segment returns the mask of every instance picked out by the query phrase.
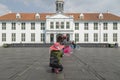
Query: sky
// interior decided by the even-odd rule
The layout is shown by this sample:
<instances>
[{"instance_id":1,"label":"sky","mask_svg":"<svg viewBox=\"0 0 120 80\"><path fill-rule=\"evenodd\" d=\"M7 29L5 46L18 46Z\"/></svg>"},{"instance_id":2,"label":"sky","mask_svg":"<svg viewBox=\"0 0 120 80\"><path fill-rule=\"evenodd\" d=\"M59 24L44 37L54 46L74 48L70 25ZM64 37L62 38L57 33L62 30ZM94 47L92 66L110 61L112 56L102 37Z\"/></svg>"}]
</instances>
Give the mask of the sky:
<instances>
[{"instance_id":1,"label":"sky","mask_svg":"<svg viewBox=\"0 0 120 80\"><path fill-rule=\"evenodd\" d=\"M109 12L114 14L120 16L120 0L64 0L65 4L64 5L64 12L68 12L77 13L75 12L82 13L104 13ZM57 12L55 10L55 1L57 0L0 0L0 15L3 15L10 12L23 13L25 12L28 13L26 12L31 13L53 13Z\"/></svg>"}]
</instances>

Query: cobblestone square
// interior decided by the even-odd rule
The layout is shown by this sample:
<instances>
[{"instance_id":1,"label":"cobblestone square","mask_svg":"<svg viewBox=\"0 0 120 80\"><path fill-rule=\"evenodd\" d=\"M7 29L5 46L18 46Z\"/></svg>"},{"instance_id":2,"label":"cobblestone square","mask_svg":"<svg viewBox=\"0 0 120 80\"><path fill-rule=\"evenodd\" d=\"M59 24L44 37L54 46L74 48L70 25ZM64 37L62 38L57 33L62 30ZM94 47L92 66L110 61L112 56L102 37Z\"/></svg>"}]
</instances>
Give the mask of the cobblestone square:
<instances>
[{"instance_id":1,"label":"cobblestone square","mask_svg":"<svg viewBox=\"0 0 120 80\"><path fill-rule=\"evenodd\" d=\"M0 48L0 80L120 80L120 48L82 48L73 50L73 54L70 56L64 56L62 60L64 68L64 71L58 74L52 73L51 73L49 65L49 49L47 48Z\"/></svg>"}]
</instances>

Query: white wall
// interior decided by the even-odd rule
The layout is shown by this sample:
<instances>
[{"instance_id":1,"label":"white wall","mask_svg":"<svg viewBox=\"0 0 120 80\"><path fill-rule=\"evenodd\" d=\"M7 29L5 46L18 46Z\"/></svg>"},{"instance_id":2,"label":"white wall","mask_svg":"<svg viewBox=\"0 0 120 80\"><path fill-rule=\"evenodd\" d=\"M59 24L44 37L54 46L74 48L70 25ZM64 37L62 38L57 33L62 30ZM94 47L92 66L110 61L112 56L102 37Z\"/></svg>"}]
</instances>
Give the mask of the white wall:
<instances>
[{"instance_id":1,"label":"white wall","mask_svg":"<svg viewBox=\"0 0 120 80\"><path fill-rule=\"evenodd\" d=\"M98 25L99 27L99 29L98 30L94 30L94 22L96 21L88 21L89 25L89 30L84 30L84 22L86 21L79 21L79 30L75 30L75 24L73 20L74 19L65 18L67 19L47 19L46 22L46 29L49 30L50 30L50 22L53 21L55 25L55 22L60 21L58 22L63 22L64 20L65 24L65 26L67 21L70 22L70 29L68 30L74 30L74 32L64 32L64 31L60 33L69 33L71 34L71 40L74 40L75 38L75 33L79 33L79 43L85 43L84 40L84 33L88 33L89 35L89 42L86 43L95 43L93 40L94 33L98 33L99 40L100 38L100 32L101 34L101 43L105 43L107 42L103 42L103 34L106 33L108 34L108 42L106 43L113 43L113 44L116 42L113 42L113 33L118 33L118 42L117 42L119 45L120 47L120 21L115 21L117 22L118 22L118 30L113 30L113 23L114 21L106 21L104 22L108 22L108 30L103 30L103 24L104 20L101 24L102 25ZM22 22L17 22L16 25L16 30L11 30L11 23L15 21L6 21L6 30L2 30L2 22L0 22L0 46L1 46L5 43L20 43L21 41L21 33L25 33L26 35L26 41L21 43L44 43L42 42L41 41L41 33L45 33L43 32L45 31L41 30L41 22L35 22L35 30L31 30L31 22L27 21L25 22L26 24L26 30L21 30L21 25L20 23ZM16 33L16 42L12 42L11 39L11 35L12 33ZM35 33L36 39L35 39L36 41L35 42L31 42L31 33ZM48 42L49 44L50 40L50 33L52 32L47 32L46 38L46 42ZM2 42L2 33L6 33L6 42ZM56 30L55 29L55 28L54 29L58 34L59 32ZM96 42L96 43L100 43L100 41ZM65 29L60 29L63 30L67 30ZM100 31L101 29L101 33Z\"/></svg>"},{"instance_id":2,"label":"white wall","mask_svg":"<svg viewBox=\"0 0 120 80\"><path fill-rule=\"evenodd\" d=\"M46 42L50 43L50 35L52 33L54 34L54 37L56 37L56 35L60 33L60 34L66 34L69 33L69 34L72 34L72 35L70 35L71 38L69 39L72 40L73 37L73 31L72 31L74 27L74 21L73 21L73 18L71 18L71 16L65 16L60 14L55 14L54 16L49 16L49 17L47 17L47 19L46 19L46 26L48 27L46 28L47 31L46 33L47 35L46 35L46 39L47 41ZM61 29L61 28L60 29L56 29L56 22L60 22L61 23L61 22L64 22L64 29ZM54 22L54 29L50 29L50 22ZM66 22L69 22L70 23L70 29L66 29ZM51 32L50 30L53 30L53 32ZM71 32L69 32L71 30ZM56 38L53 38L56 39ZM56 40L53 40L56 41ZM68 30L68 32L67 31ZM65 30L66 30L66 31Z\"/></svg>"},{"instance_id":3,"label":"white wall","mask_svg":"<svg viewBox=\"0 0 120 80\"><path fill-rule=\"evenodd\" d=\"M35 22L35 30L31 30L31 22L25 22L26 24L26 29L25 30L21 30L21 24L20 23L22 22L17 22L16 25L16 30L11 30L11 23L13 22L6 22L6 30L2 30L2 23L0 23L0 46L1 46L5 43L21 43L21 40L21 33L25 33L26 35L26 40L27 41L23 42L22 43L44 43L42 42L41 41L41 33L45 33L43 32L45 31L41 30L41 24L40 23L42 22ZM16 33L16 41L14 42L11 41L11 35L12 33ZM2 33L6 33L6 42L2 42ZM35 33L35 42L31 42L31 33Z\"/></svg>"},{"instance_id":4,"label":"white wall","mask_svg":"<svg viewBox=\"0 0 120 80\"><path fill-rule=\"evenodd\" d=\"M79 39L80 37L79 43L85 43L84 40L84 33L88 33L89 35L89 42L86 43L113 43L111 44L118 43L120 46L120 23L118 20L117 24L118 22L118 30L113 30L113 22L115 21L104 21L107 22L108 22L108 30L103 30L103 24L104 22L102 22L100 26L98 23L98 30L94 30L94 22L96 21L88 21L89 25L89 29L88 30L84 30L84 24L85 22L84 21L80 21L79 24L79 28L80 26L79 30L75 30L74 33L79 33ZM118 35L118 41L117 42L113 42L113 33L117 33ZM98 33L98 39L102 39L97 41L99 42L95 42L93 41L94 37L94 33ZM108 42L104 42L103 39L103 34L106 33L108 34Z\"/></svg>"}]
</instances>

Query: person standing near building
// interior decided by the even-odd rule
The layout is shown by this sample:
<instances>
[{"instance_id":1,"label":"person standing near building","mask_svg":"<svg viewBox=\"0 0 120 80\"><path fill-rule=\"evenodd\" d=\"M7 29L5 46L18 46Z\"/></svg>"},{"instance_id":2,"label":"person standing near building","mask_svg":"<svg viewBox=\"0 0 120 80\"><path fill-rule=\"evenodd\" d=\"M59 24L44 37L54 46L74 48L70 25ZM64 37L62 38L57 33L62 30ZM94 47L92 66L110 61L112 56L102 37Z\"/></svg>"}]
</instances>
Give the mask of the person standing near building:
<instances>
[{"instance_id":1,"label":"person standing near building","mask_svg":"<svg viewBox=\"0 0 120 80\"><path fill-rule=\"evenodd\" d=\"M65 46L60 44L62 40L62 38L60 37L58 37L57 42L56 42L51 46L50 47L50 62L49 66L53 69L50 70L53 72L59 73L58 72L63 70L63 65L62 67L61 59L63 56L63 51L62 51L64 47Z\"/></svg>"},{"instance_id":2,"label":"person standing near building","mask_svg":"<svg viewBox=\"0 0 120 80\"><path fill-rule=\"evenodd\" d=\"M77 48L76 47L76 45L74 41L71 42L73 49Z\"/></svg>"},{"instance_id":3,"label":"person standing near building","mask_svg":"<svg viewBox=\"0 0 120 80\"><path fill-rule=\"evenodd\" d=\"M67 45L67 36L64 34L63 33L62 39L62 43L63 45Z\"/></svg>"},{"instance_id":4,"label":"person standing near building","mask_svg":"<svg viewBox=\"0 0 120 80\"><path fill-rule=\"evenodd\" d=\"M64 46L60 45L61 44L57 42L55 43L51 46L50 47L50 67L52 67L52 72L56 71L55 70L55 69L59 69L60 72L61 70L62 72L63 68L61 61L62 55L62 51L60 50L62 50Z\"/></svg>"}]
</instances>

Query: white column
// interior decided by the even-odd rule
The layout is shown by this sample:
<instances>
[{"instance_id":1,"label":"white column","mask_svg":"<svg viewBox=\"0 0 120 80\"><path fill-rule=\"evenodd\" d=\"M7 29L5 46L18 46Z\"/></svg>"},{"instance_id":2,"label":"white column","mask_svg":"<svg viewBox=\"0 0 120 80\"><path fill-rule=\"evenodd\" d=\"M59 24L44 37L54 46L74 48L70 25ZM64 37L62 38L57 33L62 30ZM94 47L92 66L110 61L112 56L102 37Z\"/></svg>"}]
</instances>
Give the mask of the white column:
<instances>
[{"instance_id":1,"label":"white column","mask_svg":"<svg viewBox=\"0 0 120 80\"><path fill-rule=\"evenodd\" d=\"M54 42L56 42L56 33L54 33Z\"/></svg>"},{"instance_id":2,"label":"white column","mask_svg":"<svg viewBox=\"0 0 120 80\"><path fill-rule=\"evenodd\" d=\"M49 40L50 34L48 33L46 33L46 43L50 43L50 38Z\"/></svg>"},{"instance_id":3,"label":"white column","mask_svg":"<svg viewBox=\"0 0 120 80\"><path fill-rule=\"evenodd\" d=\"M73 38L73 33L70 33L70 41L71 41L75 40Z\"/></svg>"}]
</instances>

